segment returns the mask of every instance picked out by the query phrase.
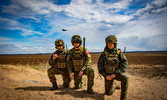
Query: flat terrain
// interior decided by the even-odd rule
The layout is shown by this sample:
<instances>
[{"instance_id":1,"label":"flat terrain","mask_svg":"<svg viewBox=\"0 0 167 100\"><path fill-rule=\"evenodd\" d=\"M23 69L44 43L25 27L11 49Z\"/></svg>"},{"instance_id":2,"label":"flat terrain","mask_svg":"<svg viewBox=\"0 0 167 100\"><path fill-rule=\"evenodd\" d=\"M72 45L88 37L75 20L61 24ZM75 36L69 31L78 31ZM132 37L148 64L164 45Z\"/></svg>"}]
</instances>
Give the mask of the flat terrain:
<instances>
[{"instance_id":1,"label":"flat terrain","mask_svg":"<svg viewBox=\"0 0 167 100\"><path fill-rule=\"evenodd\" d=\"M167 65L167 52L140 52L138 53L127 53L125 54L128 60L129 65L139 64L139 65L143 64L144 65ZM52 54L28 54L24 55L0 55L0 64L10 64L19 65L17 64L25 65L29 64L30 65L38 65L42 63L47 63L51 55ZM97 63L98 59L100 55L100 53L95 54L93 53L91 54L92 60L92 64Z\"/></svg>"},{"instance_id":2,"label":"flat terrain","mask_svg":"<svg viewBox=\"0 0 167 100\"><path fill-rule=\"evenodd\" d=\"M93 89L95 93L93 94L87 94L86 90L88 86L85 84L82 89L77 90L73 89L74 85L73 79L70 84L70 88L65 88L67 89L62 88L62 78L60 75L56 75L57 80L59 89L54 91L50 91L51 84L49 81L46 70L50 67L47 63L50 57L50 53L46 55L0 55L0 73L1 71L0 78L0 100L49 100L53 99L58 100L119 100L120 94L121 89L119 81L115 81L114 86L116 90L114 94L110 96L104 95L104 78L98 74L97 67L97 61L100 55L101 54L91 54L92 58L92 67L95 72L95 80L94 78L95 83ZM167 52L158 52L152 53L147 53L126 53L126 57L128 58L129 66L125 74L129 77L129 85L128 89L127 100L167 100ZM87 79L86 76L82 76L86 84Z\"/></svg>"}]
</instances>

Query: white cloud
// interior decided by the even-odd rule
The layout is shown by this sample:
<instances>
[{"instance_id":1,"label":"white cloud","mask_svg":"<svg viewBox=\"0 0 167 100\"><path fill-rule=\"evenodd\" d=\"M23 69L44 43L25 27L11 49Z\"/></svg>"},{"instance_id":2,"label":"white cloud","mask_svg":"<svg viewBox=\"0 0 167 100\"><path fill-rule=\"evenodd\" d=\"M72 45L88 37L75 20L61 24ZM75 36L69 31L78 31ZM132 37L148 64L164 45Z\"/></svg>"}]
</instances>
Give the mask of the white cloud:
<instances>
[{"instance_id":1,"label":"white cloud","mask_svg":"<svg viewBox=\"0 0 167 100\"><path fill-rule=\"evenodd\" d=\"M27 15L34 15L39 14L43 15L45 14L49 14L52 12L50 11L54 11L57 12L62 11L62 7L55 5L51 2L47 0L12 0L11 2L13 3L8 6L3 6L5 9L3 11L14 15L18 15L20 16L25 15L29 16Z\"/></svg>"},{"instance_id":2,"label":"white cloud","mask_svg":"<svg viewBox=\"0 0 167 100\"><path fill-rule=\"evenodd\" d=\"M154 13L158 14L157 13L164 11L166 11L167 7L166 8L167 2L166 0L154 0L156 1L151 2L153 3L147 4L145 8L139 9L138 12L137 10L135 14L132 15L136 16L140 16L147 17L151 14Z\"/></svg>"},{"instance_id":3,"label":"white cloud","mask_svg":"<svg viewBox=\"0 0 167 100\"><path fill-rule=\"evenodd\" d=\"M4 24L3 25L2 29L3 27L3 29L14 30L19 30L23 32L22 34L23 36L27 36L35 34L43 35L43 33L35 31L34 32L32 27L31 29L29 25L24 25L16 20L6 18L0 17L0 23Z\"/></svg>"},{"instance_id":4,"label":"white cloud","mask_svg":"<svg viewBox=\"0 0 167 100\"><path fill-rule=\"evenodd\" d=\"M166 50L167 46L166 44L167 42L167 36L155 36L149 40L148 44L153 47L153 50Z\"/></svg>"},{"instance_id":5,"label":"white cloud","mask_svg":"<svg viewBox=\"0 0 167 100\"><path fill-rule=\"evenodd\" d=\"M75 2L75 0L71 2L70 5L67 6L64 11L65 11L65 13L69 16L78 18L86 20L86 21L93 20L100 22L101 21L105 21L109 23L125 23L131 19L133 18L131 16L123 15L113 14L116 13L118 11L120 11L122 9L126 9L129 4L129 2L132 0L126 0L114 3L112 4L111 2L110 4L99 2L92 4L89 2L79 1L81 2Z\"/></svg>"},{"instance_id":6,"label":"white cloud","mask_svg":"<svg viewBox=\"0 0 167 100\"><path fill-rule=\"evenodd\" d=\"M7 24L9 26L6 28L11 27L16 27L20 25L20 23L15 20L10 19L6 18L0 17L0 23Z\"/></svg>"},{"instance_id":7,"label":"white cloud","mask_svg":"<svg viewBox=\"0 0 167 100\"><path fill-rule=\"evenodd\" d=\"M131 16L121 15L117 15L113 14L123 9L127 9L128 6L130 1L132 0L125 0L114 3L103 3L102 1L100 2L92 3L92 1L90 0L72 0L70 4L71 5L58 5L54 4L50 1L46 0L12 0L12 4L11 4L8 6L4 6L5 9L3 11L8 13L21 16L26 16L24 15L30 16L30 15L34 16L37 14L46 15L51 14L54 12L63 12L67 15L71 17L73 17L86 20L95 20L99 22L101 21L105 21L111 23L125 23L131 19L132 18ZM32 17L27 17L30 18Z\"/></svg>"},{"instance_id":8,"label":"white cloud","mask_svg":"<svg viewBox=\"0 0 167 100\"><path fill-rule=\"evenodd\" d=\"M127 50L163 50L167 49L166 44L166 40L165 40L167 36L166 33L166 29L167 21L166 23L167 18L165 17L167 14L165 12L161 14L162 15L157 14L153 16L146 17L144 18L142 17L135 21L128 22L127 24L122 27L121 28L118 32L119 34L117 35L120 43L120 47L127 46Z\"/></svg>"},{"instance_id":9,"label":"white cloud","mask_svg":"<svg viewBox=\"0 0 167 100\"><path fill-rule=\"evenodd\" d=\"M0 41L4 41L13 40L12 38L0 37Z\"/></svg>"},{"instance_id":10,"label":"white cloud","mask_svg":"<svg viewBox=\"0 0 167 100\"><path fill-rule=\"evenodd\" d=\"M45 34L37 31L32 31L32 29L21 29L22 31L22 36L27 36L36 34L40 35L44 35Z\"/></svg>"},{"instance_id":11,"label":"white cloud","mask_svg":"<svg viewBox=\"0 0 167 100\"><path fill-rule=\"evenodd\" d=\"M160 7L167 3L167 1L165 0L156 0L152 2L152 4L157 6Z\"/></svg>"},{"instance_id":12,"label":"white cloud","mask_svg":"<svg viewBox=\"0 0 167 100\"><path fill-rule=\"evenodd\" d=\"M9 26L8 29L17 30L15 29L23 31L22 35L25 36L33 35L35 34L42 35L41 39L37 38L28 39L34 41L41 43L44 43L44 41L53 41L57 38L62 38L67 42L65 43L71 44L70 41L72 34L78 34L82 37L86 37L87 46L90 51L99 51L103 50L105 44L104 41L107 36L113 34L117 36L119 41L118 45L122 48L122 47L127 46L127 50L149 50L147 46L150 46L152 50L156 50L156 48L163 48L163 49L167 48L164 43L166 36L166 24L167 26L166 17L167 7L163 6L167 3L167 1L163 0L156 0L145 7L136 11L136 13L129 15L122 15L118 13L126 10L130 10L129 6L132 0L121 0L114 3L108 2L110 3L104 3L103 0L98 0L94 3L92 3L92 0L71 0L71 3L67 5L57 5L53 3L49 0L12 0L12 2L9 6L5 6L3 11L17 16L29 18L34 20L38 23L42 23L42 18L48 21L47 25L40 28L51 27L47 29L48 33L46 34L39 32L33 30L33 27L27 25L23 25L18 21L0 17L0 21L5 20L3 21L8 21ZM156 43L161 45L154 46L154 43L151 37L156 37L157 35L161 35L165 38L156 38ZM22 49L35 52L36 48L32 46L33 50L27 49L31 46L21 46ZM38 46L41 50L46 51L45 47ZM65 32L61 31L63 28L69 30ZM51 40L43 37L48 37L52 35ZM144 45L141 46L142 42Z\"/></svg>"}]
</instances>

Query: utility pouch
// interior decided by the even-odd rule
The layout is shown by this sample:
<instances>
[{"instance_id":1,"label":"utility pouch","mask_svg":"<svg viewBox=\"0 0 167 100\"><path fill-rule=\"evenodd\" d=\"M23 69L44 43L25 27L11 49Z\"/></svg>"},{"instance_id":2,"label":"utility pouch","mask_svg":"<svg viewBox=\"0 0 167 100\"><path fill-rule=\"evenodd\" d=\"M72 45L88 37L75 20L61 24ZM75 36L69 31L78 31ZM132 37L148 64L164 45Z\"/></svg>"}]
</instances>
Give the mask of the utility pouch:
<instances>
[{"instance_id":1,"label":"utility pouch","mask_svg":"<svg viewBox=\"0 0 167 100\"><path fill-rule=\"evenodd\" d=\"M76 71L80 71L83 65L83 60L73 60L73 64L75 72Z\"/></svg>"},{"instance_id":2,"label":"utility pouch","mask_svg":"<svg viewBox=\"0 0 167 100\"><path fill-rule=\"evenodd\" d=\"M65 60L66 55L59 55L59 57L57 59L57 63L56 64L57 68L67 68Z\"/></svg>"}]
</instances>

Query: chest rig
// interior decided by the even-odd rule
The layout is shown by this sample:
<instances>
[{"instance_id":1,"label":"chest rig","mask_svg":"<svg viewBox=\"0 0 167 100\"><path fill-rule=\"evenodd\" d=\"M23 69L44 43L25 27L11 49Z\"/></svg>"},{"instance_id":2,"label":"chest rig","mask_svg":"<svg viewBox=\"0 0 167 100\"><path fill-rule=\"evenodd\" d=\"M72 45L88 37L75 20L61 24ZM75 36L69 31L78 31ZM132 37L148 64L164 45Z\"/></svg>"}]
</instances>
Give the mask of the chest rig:
<instances>
[{"instance_id":1,"label":"chest rig","mask_svg":"<svg viewBox=\"0 0 167 100\"><path fill-rule=\"evenodd\" d=\"M64 52L56 54L60 57L56 58L56 64L57 68L67 68L66 64L66 60L67 54Z\"/></svg>"},{"instance_id":2,"label":"chest rig","mask_svg":"<svg viewBox=\"0 0 167 100\"><path fill-rule=\"evenodd\" d=\"M72 59L73 65L75 71L80 71L84 63L84 58L83 49L78 49L80 50L74 50L72 55Z\"/></svg>"},{"instance_id":3,"label":"chest rig","mask_svg":"<svg viewBox=\"0 0 167 100\"><path fill-rule=\"evenodd\" d=\"M115 70L115 69L119 67L119 62L118 55L120 54L120 50L116 50L118 51L115 53L111 53L110 55L110 53L106 51L104 52L105 56L105 65L104 66L105 70L108 74L112 74Z\"/></svg>"}]
</instances>

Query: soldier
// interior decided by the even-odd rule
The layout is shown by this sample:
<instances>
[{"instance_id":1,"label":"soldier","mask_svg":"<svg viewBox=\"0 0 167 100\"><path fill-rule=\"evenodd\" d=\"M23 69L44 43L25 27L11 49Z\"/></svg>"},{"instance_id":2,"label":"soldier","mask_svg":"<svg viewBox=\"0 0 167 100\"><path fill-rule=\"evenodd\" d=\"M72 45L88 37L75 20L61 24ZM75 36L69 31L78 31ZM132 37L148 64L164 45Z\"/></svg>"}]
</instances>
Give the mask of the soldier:
<instances>
[{"instance_id":1,"label":"soldier","mask_svg":"<svg viewBox=\"0 0 167 100\"><path fill-rule=\"evenodd\" d=\"M127 59L123 53L122 53L120 49L117 49L117 39L114 35L110 35L105 39L106 45L106 46L100 56L98 60L98 70L100 74L104 77L105 81L105 94L108 95L112 95L114 92L113 81L116 80L121 81L121 95L120 99L123 100L127 99L126 98L127 91L128 85L128 77L122 73L126 71L126 69L128 65Z\"/></svg>"},{"instance_id":2,"label":"soldier","mask_svg":"<svg viewBox=\"0 0 167 100\"><path fill-rule=\"evenodd\" d=\"M87 80L88 78L87 85L87 92L91 94L93 94L93 92L92 88L94 84L94 70L90 67L91 61L91 56L89 52L86 48L81 47L82 41L81 37L78 35L73 35L71 41L71 42L74 47L70 50L69 49L68 62L67 66L70 73L70 78L75 80L74 81L75 89L79 89L82 88L82 75L87 75Z\"/></svg>"},{"instance_id":3,"label":"soldier","mask_svg":"<svg viewBox=\"0 0 167 100\"><path fill-rule=\"evenodd\" d=\"M49 63L49 65L52 67L47 70L48 74L48 76L50 80L53 85L51 89L49 90L54 90L58 89L58 88L55 75L60 75L61 73L63 80L63 86L64 88L68 88L69 86L70 81L71 81L68 69L67 68L67 60L66 60L68 55L67 50L64 50L64 41L61 39L57 39L55 42L55 46L56 46L55 48L57 49L52 55L50 58Z\"/></svg>"}]
</instances>

